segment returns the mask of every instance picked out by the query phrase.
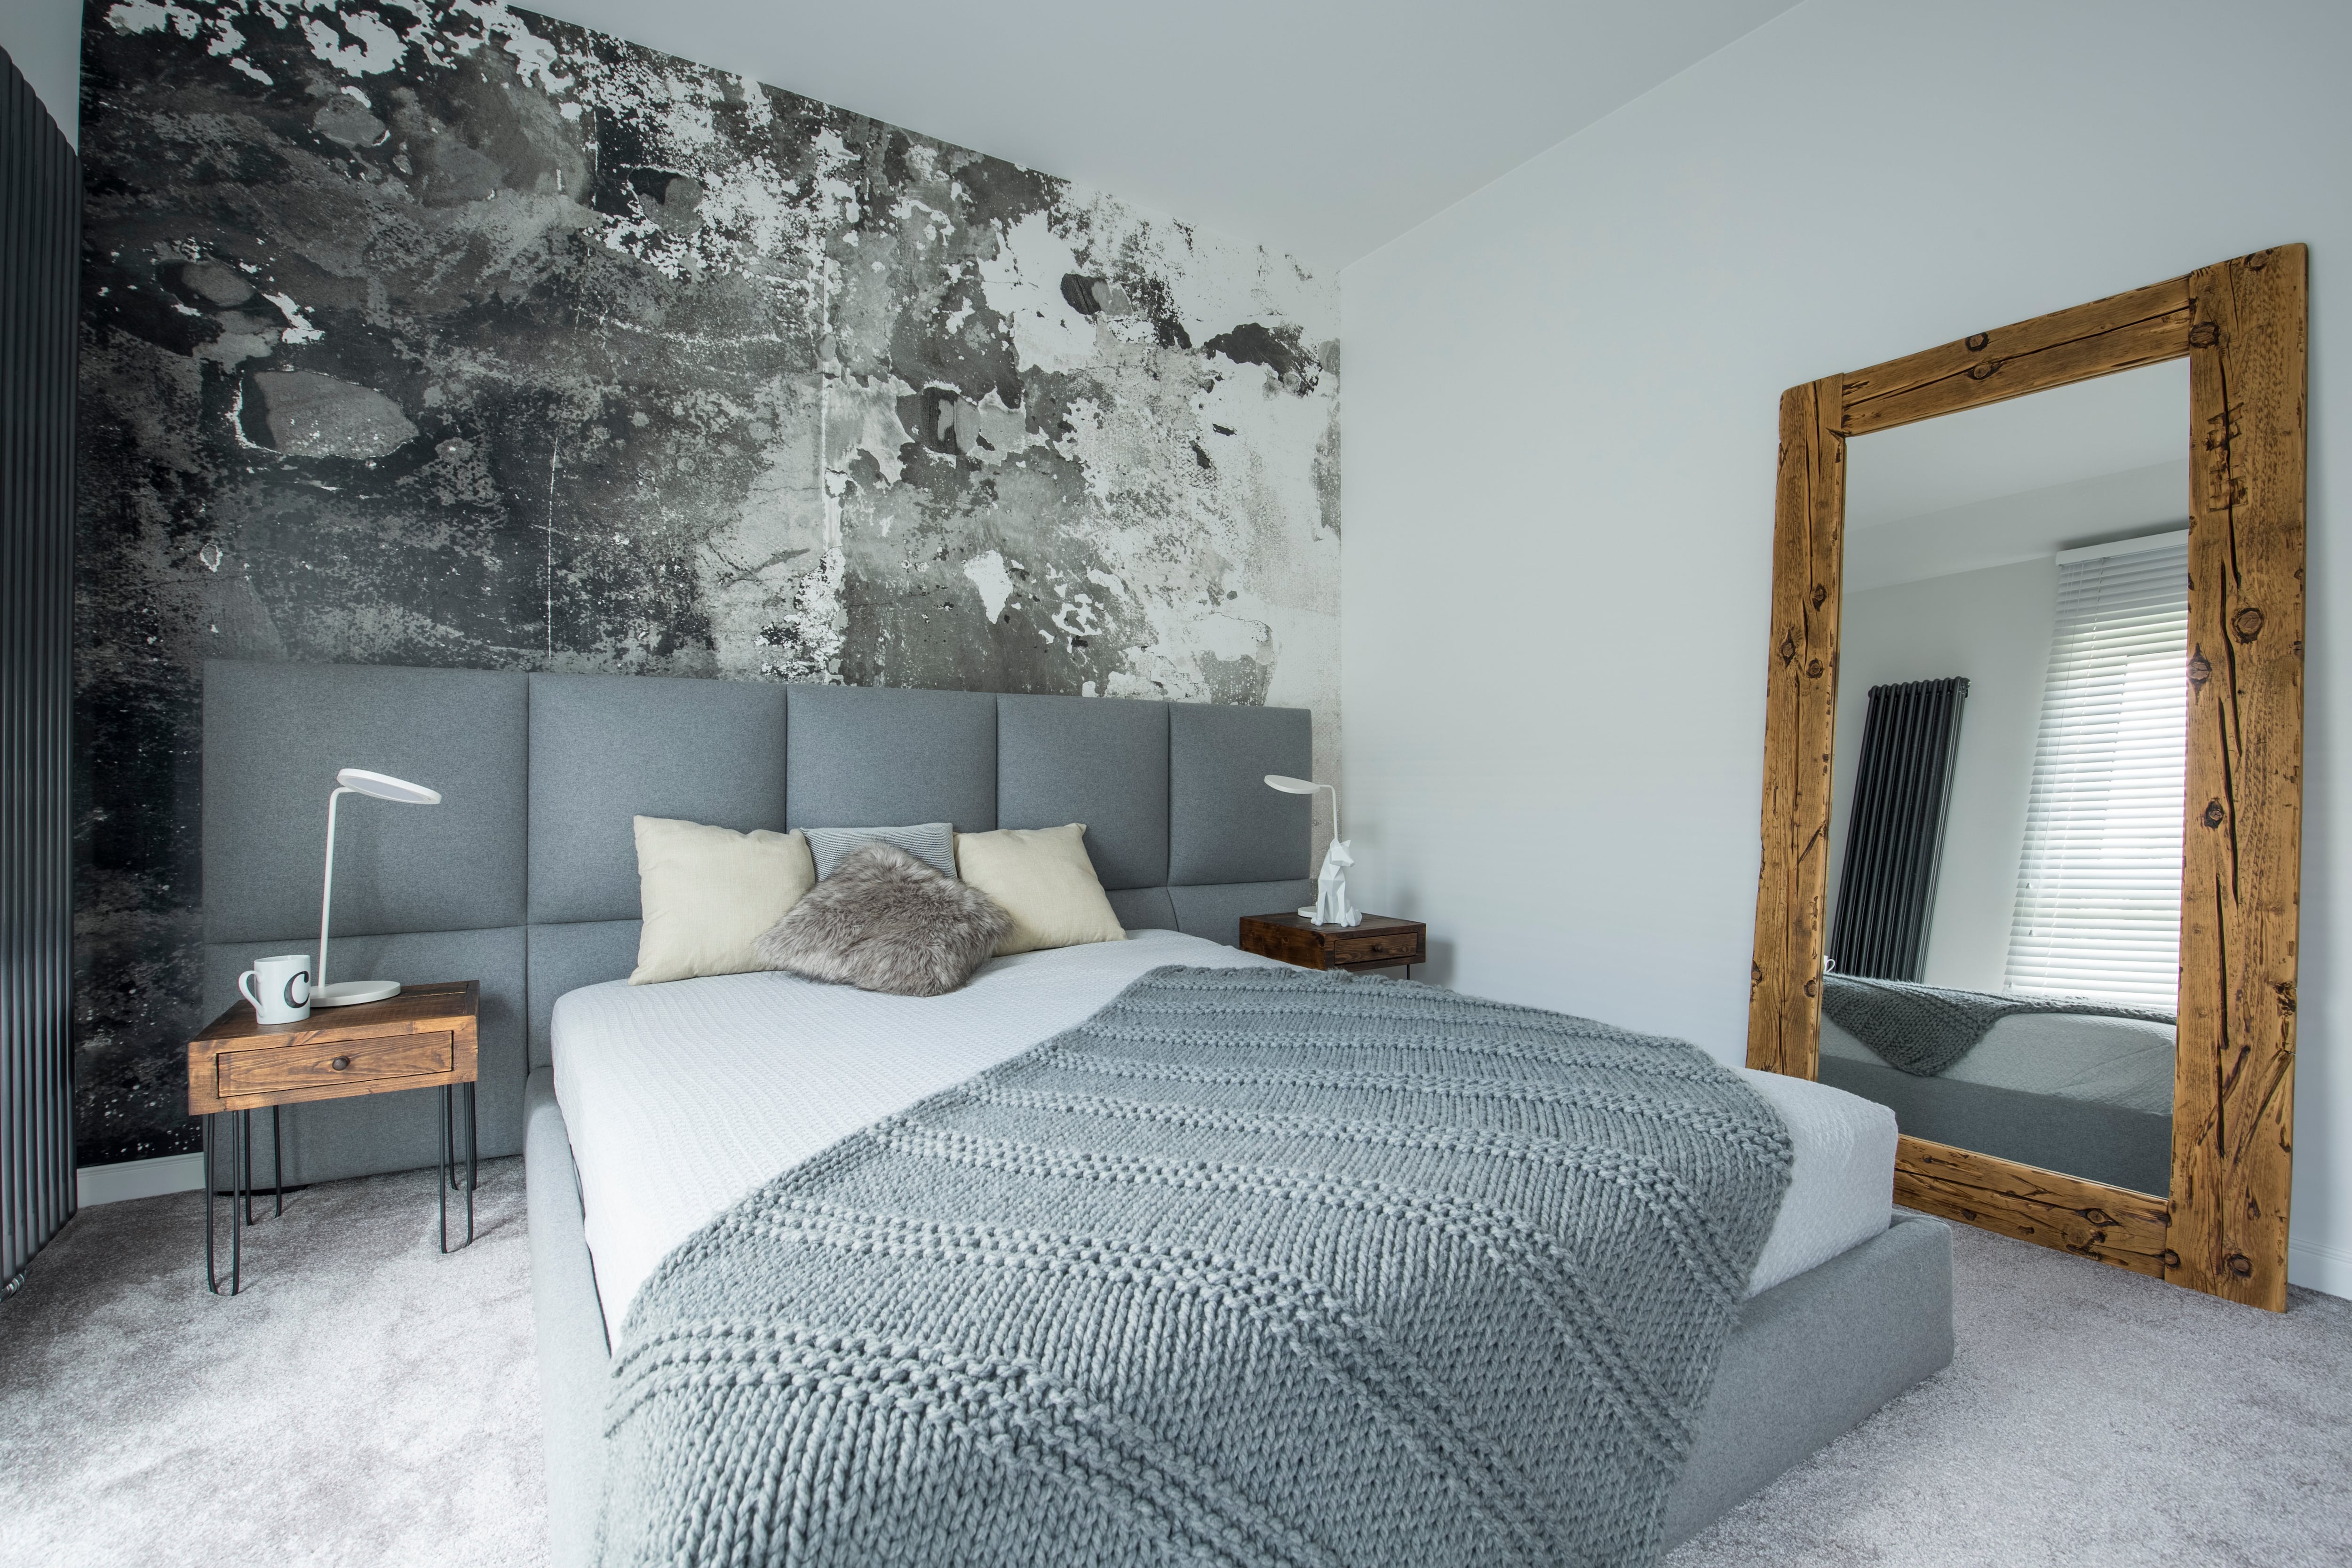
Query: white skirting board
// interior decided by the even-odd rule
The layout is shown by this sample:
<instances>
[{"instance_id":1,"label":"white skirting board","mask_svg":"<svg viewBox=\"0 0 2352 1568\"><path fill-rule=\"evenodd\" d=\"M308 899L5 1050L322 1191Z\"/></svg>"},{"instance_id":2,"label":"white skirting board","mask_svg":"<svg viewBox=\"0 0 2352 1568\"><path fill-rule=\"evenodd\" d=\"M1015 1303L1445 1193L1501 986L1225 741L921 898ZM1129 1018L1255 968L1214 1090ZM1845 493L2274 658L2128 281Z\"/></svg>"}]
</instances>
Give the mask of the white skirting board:
<instances>
[{"instance_id":1,"label":"white skirting board","mask_svg":"<svg viewBox=\"0 0 2352 1568\"><path fill-rule=\"evenodd\" d=\"M2352 1254L2325 1245L2290 1241L2289 1279L2291 1284L2340 1297L2352 1299Z\"/></svg>"},{"instance_id":2,"label":"white skirting board","mask_svg":"<svg viewBox=\"0 0 2352 1568\"><path fill-rule=\"evenodd\" d=\"M204 1183L204 1155L200 1153L179 1155L77 1169L78 1204L79 1207L202 1189Z\"/></svg>"}]
</instances>

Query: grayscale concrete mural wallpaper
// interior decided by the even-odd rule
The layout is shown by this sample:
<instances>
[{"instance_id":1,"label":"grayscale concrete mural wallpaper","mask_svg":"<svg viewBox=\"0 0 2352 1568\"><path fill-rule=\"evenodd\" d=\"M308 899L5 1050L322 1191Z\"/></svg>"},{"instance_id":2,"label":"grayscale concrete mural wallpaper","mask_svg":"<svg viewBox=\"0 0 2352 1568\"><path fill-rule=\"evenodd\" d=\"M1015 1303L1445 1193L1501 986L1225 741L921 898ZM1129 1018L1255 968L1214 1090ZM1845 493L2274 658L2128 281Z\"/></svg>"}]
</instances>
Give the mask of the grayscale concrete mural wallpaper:
<instances>
[{"instance_id":1,"label":"grayscale concrete mural wallpaper","mask_svg":"<svg viewBox=\"0 0 2352 1568\"><path fill-rule=\"evenodd\" d=\"M537 15L470 0L95 0L85 30L86 261L82 374L79 1046L81 1159L89 1164L190 1149L178 1050L197 1008L200 669L212 656L656 674L1310 705L1328 756L1338 697L1337 286L1277 256L971 152Z\"/></svg>"}]
</instances>

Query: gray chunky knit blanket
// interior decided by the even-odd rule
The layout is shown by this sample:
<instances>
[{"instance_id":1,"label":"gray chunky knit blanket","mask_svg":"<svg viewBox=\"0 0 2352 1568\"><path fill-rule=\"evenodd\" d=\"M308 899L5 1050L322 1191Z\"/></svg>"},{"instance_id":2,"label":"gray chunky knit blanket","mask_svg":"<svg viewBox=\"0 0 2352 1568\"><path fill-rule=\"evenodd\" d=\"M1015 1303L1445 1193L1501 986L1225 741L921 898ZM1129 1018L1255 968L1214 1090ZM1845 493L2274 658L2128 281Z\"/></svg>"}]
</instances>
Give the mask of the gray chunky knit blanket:
<instances>
[{"instance_id":1,"label":"gray chunky knit blanket","mask_svg":"<svg viewBox=\"0 0 2352 1568\"><path fill-rule=\"evenodd\" d=\"M1935 1076L1947 1071L1973 1048L2000 1018L2024 1013L2062 1013L2106 1016L2171 1024L2177 1020L2172 1011L2110 1003L2090 998L1978 992L1832 973L1824 976L1822 1008L1830 1018L1892 1066L1913 1075Z\"/></svg>"},{"instance_id":2,"label":"gray chunky knit blanket","mask_svg":"<svg viewBox=\"0 0 2352 1568\"><path fill-rule=\"evenodd\" d=\"M986 1568L1137 1564L1611 1564L1651 1562L1702 1399L1787 1183L1790 1143L1776 1114L1733 1074L1688 1044L1398 981L1285 969L1155 969L1084 1025L854 1136L763 1186L676 1250L637 1297L614 1362L601 1557L606 1564L909 1564Z\"/></svg>"}]
</instances>

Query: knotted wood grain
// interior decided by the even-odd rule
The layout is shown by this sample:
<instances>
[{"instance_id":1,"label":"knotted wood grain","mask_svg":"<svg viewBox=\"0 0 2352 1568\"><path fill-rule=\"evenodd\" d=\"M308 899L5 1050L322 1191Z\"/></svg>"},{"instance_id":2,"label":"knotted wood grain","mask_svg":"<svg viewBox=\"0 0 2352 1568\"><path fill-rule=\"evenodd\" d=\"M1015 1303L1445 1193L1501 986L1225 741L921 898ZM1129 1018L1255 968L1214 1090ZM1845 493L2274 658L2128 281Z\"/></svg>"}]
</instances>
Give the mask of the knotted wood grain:
<instances>
[{"instance_id":1,"label":"knotted wood grain","mask_svg":"<svg viewBox=\"0 0 2352 1568\"><path fill-rule=\"evenodd\" d=\"M1838 429L1843 377L1832 377L1789 389L1781 399L1775 526L1772 622L1768 679L1762 833L1747 1061L1750 1067L1812 1079L1816 1069L1835 704L1835 678L1844 503L1844 438Z\"/></svg>"},{"instance_id":2,"label":"knotted wood grain","mask_svg":"<svg viewBox=\"0 0 2352 1568\"><path fill-rule=\"evenodd\" d=\"M2300 245L2251 255L2191 274L2192 516L2188 773L2168 1280L2275 1311L2285 1305L2293 1116L2301 821L2305 473L2306 252Z\"/></svg>"},{"instance_id":3,"label":"knotted wood grain","mask_svg":"<svg viewBox=\"0 0 2352 1568\"><path fill-rule=\"evenodd\" d=\"M1895 1197L1899 1204L2152 1277L2164 1275L2168 1218L2165 1199L1907 1135L1898 1141Z\"/></svg>"},{"instance_id":4,"label":"knotted wood grain","mask_svg":"<svg viewBox=\"0 0 2352 1568\"><path fill-rule=\"evenodd\" d=\"M2188 279L2177 278L1969 337L1856 372L1843 380L1842 428L1849 435L1860 435L2180 357L2191 324Z\"/></svg>"}]
</instances>

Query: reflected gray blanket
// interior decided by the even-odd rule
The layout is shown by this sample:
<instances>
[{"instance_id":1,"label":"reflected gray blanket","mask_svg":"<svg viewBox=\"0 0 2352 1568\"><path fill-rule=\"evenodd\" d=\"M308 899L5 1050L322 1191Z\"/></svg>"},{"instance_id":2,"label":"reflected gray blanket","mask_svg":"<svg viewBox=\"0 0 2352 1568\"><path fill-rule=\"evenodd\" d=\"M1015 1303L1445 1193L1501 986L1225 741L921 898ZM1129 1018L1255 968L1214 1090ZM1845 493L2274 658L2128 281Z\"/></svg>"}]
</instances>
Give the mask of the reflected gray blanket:
<instances>
[{"instance_id":1,"label":"reflected gray blanket","mask_svg":"<svg viewBox=\"0 0 2352 1568\"><path fill-rule=\"evenodd\" d=\"M1893 1066L1917 1076L1933 1076L1944 1072L1977 1044L2000 1018L2022 1013L2067 1013L2097 1015L2172 1024L2176 1016L2170 1011L2110 1003L2089 998L1986 993L1831 973L1824 977L1822 1008L1829 1017Z\"/></svg>"},{"instance_id":2,"label":"reflected gray blanket","mask_svg":"<svg viewBox=\"0 0 2352 1568\"><path fill-rule=\"evenodd\" d=\"M1286 970L1163 967L1143 977L1087 1023L845 1141L764 1186L679 1248L636 1297L614 1362L601 1559L608 1564L822 1563L987 1565L1635 1563L1652 1561L1701 1402L1789 1178L1788 1132L1740 1079L1689 1045L1397 980Z\"/></svg>"}]
</instances>

